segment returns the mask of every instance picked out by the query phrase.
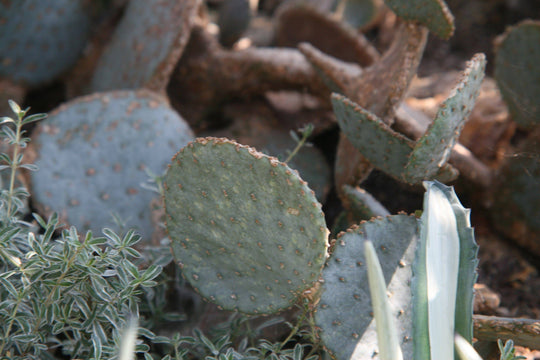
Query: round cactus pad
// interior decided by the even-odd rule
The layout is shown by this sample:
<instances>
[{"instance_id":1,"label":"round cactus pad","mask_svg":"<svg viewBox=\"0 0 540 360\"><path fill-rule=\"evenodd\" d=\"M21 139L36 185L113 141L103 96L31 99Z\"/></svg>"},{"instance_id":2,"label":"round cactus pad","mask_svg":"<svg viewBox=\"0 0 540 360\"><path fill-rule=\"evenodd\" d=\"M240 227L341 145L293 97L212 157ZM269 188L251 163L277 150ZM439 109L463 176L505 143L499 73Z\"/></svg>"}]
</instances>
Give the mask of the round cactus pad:
<instances>
[{"instance_id":1,"label":"round cactus pad","mask_svg":"<svg viewBox=\"0 0 540 360\"><path fill-rule=\"evenodd\" d=\"M250 314L273 313L292 306L302 292L311 287L319 277L326 256L327 232L324 216L313 192L294 170L274 158L260 153L251 148L223 138L199 138L184 148L174 157L165 178L165 205L167 216L167 229L172 242L173 254L183 270L183 274L201 295L225 309L239 311Z\"/></svg>"},{"instance_id":2,"label":"round cactus pad","mask_svg":"<svg viewBox=\"0 0 540 360\"><path fill-rule=\"evenodd\" d=\"M181 117L170 107L164 98L150 91L118 91L85 96L64 104L52 112L47 120L41 122L34 140L38 156L36 163L40 170L31 174L33 198L41 211L47 214L53 211L58 212L66 223L76 226L81 230L91 230L99 233L103 227L115 227L112 215L117 215L127 226L135 228L145 237L150 237L154 231L152 220L151 203L157 194L140 186L149 180L148 170L160 176L166 169L168 163L176 151L193 139L193 134Z\"/></svg>"},{"instance_id":3,"label":"round cactus pad","mask_svg":"<svg viewBox=\"0 0 540 360\"><path fill-rule=\"evenodd\" d=\"M5 77L16 83L34 87L39 86L51 81L72 66L76 61L83 50L91 31L90 2L85 0L20 0L16 1L0 1L0 77Z\"/></svg>"}]
</instances>

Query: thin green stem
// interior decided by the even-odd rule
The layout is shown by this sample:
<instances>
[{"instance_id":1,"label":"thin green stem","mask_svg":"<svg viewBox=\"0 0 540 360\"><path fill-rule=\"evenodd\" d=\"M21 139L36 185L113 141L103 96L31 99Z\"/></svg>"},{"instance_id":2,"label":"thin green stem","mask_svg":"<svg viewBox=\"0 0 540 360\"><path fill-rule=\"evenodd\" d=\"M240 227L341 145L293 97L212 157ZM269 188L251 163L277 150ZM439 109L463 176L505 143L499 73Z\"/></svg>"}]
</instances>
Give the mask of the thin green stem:
<instances>
[{"instance_id":1,"label":"thin green stem","mask_svg":"<svg viewBox=\"0 0 540 360\"><path fill-rule=\"evenodd\" d=\"M312 124L308 124L303 128L299 130L302 134L302 138L298 141L297 145L293 151L292 151L284 162L287 163L291 160L306 143L308 138L311 134L313 130L313 126Z\"/></svg>"},{"instance_id":2,"label":"thin green stem","mask_svg":"<svg viewBox=\"0 0 540 360\"><path fill-rule=\"evenodd\" d=\"M309 307L304 305L304 308L301 315L298 319L297 323L288 336L281 344L278 350L279 353L287 343L297 334L305 319L310 310L309 311Z\"/></svg>"},{"instance_id":3,"label":"thin green stem","mask_svg":"<svg viewBox=\"0 0 540 360\"><path fill-rule=\"evenodd\" d=\"M6 340L10 338L10 334L20 305L21 304L24 297L24 290L23 292L19 294L16 305L13 310L13 314L7 328L6 333L5 333L0 346L0 354L4 354L4 349L6 344Z\"/></svg>"}]
</instances>

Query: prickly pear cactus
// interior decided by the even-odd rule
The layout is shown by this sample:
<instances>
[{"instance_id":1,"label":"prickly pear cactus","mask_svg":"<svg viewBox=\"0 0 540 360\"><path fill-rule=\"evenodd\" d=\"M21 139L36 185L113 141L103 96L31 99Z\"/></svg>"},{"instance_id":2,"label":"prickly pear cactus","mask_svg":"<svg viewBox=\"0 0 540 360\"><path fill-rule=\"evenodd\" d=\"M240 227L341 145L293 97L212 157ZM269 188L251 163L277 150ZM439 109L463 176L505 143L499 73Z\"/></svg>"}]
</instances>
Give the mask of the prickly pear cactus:
<instances>
[{"instance_id":1,"label":"prickly pear cactus","mask_svg":"<svg viewBox=\"0 0 540 360\"><path fill-rule=\"evenodd\" d=\"M451 37L455 29L454 22L454 18L444 0L410 0L406 1L398 0L385 0L386 5L400 17L409 21L418 21L438 36L444 39L447 39Z\"/></svg>"},{"instance_id":2,"label":"prickly pear cactus","mask_svg":"<svg viewBox=\"0 0 540 360\"><path fill-rule=\"evenodd\" d=\"M338 7L336 11L347 23L356 28L363 28L368 27L375 22L382 9L383 2L379 0L347 0L339 3Z\"/></svg>"},{"instance_id":3,"label":"prickly pear cactus","mask_svg":"<svg viewBox=\"0 0 540 360\"><path fill-rule=\"evenodd\" d=\"M406 137L394 131L375 115L362 108L350 100L341 95L332 94L332 104L341 129L356 148L367 157L371 164L397 178L399 178L408 161L408 157L414 146L414 142Z\"/></svg>"},{"instance_id":4,"label":"prickly pear cactus","mask_svg":"<svg viewBox=\"0 0 540 360\"><path fill-rule=\"evenodd\" d=\"M81 231L90 230L100 234L102 227L115 228L112 215L116 214L130 227L137 229L148 239L154 230L151 218L151 202L157 195L141 187L149 178L147 170L157 175L162 174L175 151L194 138L188 126L163 97L146 90L99 93L79 98L62 105L51 113L49 118L41 123L33 140L37 155L36 163L40 170L31 174L31 179L33 199L40 210L45 213L58 212L67 224L77 226Z\"/></svg>"},{"instance_id":5,"label":"prickly pear cactus","mask_svg":"<svg viewBox=\"0 0 540 360\"><path fill-rule=\"evenodd\" d=\"M290 132L283 128L276 127L276 119L262 110L259 114L255 115L249 111L247 116L234 112L230 114L235 120L233 125L226 129L210 131L203 136L222 137L233 139L237 142L243 144L253 147L268 155L272 156L284 161L297 144L291 136ZM324 203L331 186L331 171L322 153L316 148L312 146L303 146L292 158L288 163L290 167L298 171L303 180L308 182L309 187L314 191L320 203Z\"/></svg>"},{"instance_id":6,"label":"prickly pear cactus","mask_svg":"<svg viewBox=\"0 0 540 360\"><path fill-rule=\"evenodd\" d=\"M392 121L396 106L401 102L421 60L428 33L425 28L409 23L401 23L397 29L395 37L390 47L379 60L364 69L359 69L349 64L339 63L330 61L308 46L303 45L299 48L321 76L330 89L346 96L368 110L372 112L388 123Z\"/></svg>"},{"instance_id":7,"label":"prickly pear cactus","mask_svg":"<svg viewBox=\"0 0 540 360\"><path fill-rule=\"evenodd\" d=\"M362 220L368 220L374 217L391 215L390 213L381 203L365 190L358 187L353 187L345 184L343 191L344 195L346 196L344 200L344 207L348 209L351 214L351 218L358 220L356 223Z\"/></svg>"},{"instance_id":8,"label":"prickly pear cactus","mask_svg":"<svg viewBox=\"0 0 540 360\"><path fill-rule=\"evenodd\" d=\"M397 28L395 37L390 47L381 58L370 66L364 69L348 64L339 63L321 55L311 47L305 44L299 48L317 71L330 89L346 96L382 119L384 123L389 124L393 122L396 108L403 98L416 71L424 50L428 32L426 28L412 23L401 23ZM357 151L346 136L341 135L337 151L336 166L336 183L339 194L344 184L356 185L367 177L373 168L369 162L366 155Z\"/></svg>"},{"instance_id":9,"label":"prickly pear cactus","mask_svg":"<svg viewBox=\"0 0 540 360\"><path fill-rule=\"evenodd\" d=\"M85 0L19 0L15 1L1 1L0 6L0 77L9 79L14 82L32 87L38 86L51 81L68 69L75 63L82 51L90 34L91 24L89 2Z\"/></svg>"},{"instance_id":10,"label":"prickly pear cactus","mask_svg":"<svg viewBox=\"0 0 540 360\"><path fill-rule=\"evenodd\" d=\"M518 125L524 128L530 128L540 123L540 108L538 100L540 96L540 69L538 65L540 61L540 21L525 20L514 27L509 28L496 42L495 77L499 88L514 120Z\"/></svg>"},{"instance_id":11,"label":"prickly pear cactus","mask_svg":"<svg viewBox=\"0 0 540 360\"><path fill-rule=\"evenodd\" d=\"M369 240L374 244L388 285L389 301L395 312L395 323L404 359L437 359L429 354L433 348L429 333L437 335L440 330L446 331L446 325L469 341L472 337L473 287L477 276L476 269L478 265L477 253L478 249L470 223L470 210L463 207L452 188L436 182L425 182L424 210L420 221L413 216L397 215L371 220L349 230L338 237L333 244L331 254L323 273L322 293L315 319L324 343L337 359L377 359L377 344L365 264L364 241ZM436 341L453 349L453 330L450 335ZM445 327L435 325L438 321L445 322ZM448 308L440 309L444 304L450 304ZM456 287L449 287L452 281Z\"/></svg>"},{"instance_id":12,"label":"prickly pear cactus","mask_svg":"<svg viewBox=\"0 0 540 360\"><path fill-rule=\"evenodd\" d=\"M490 212L495 226L502 232L529 251L540 257L540 194L538 190L540 186L540 128L536 128L518 147L514 155L506 157L505 161L497 173L493 195L493 207Z\"/></svg>"},{"instance_id":13,"label":"prickly pear cactus","mask_svg":"<svg viewBox=\"0 0 540 360\"><path fill-rule=\"evenodd\" d=\"M372 359L377 352L377 344L367 277L367 270L364 254L364 240L371 240L377 251L388 287L390 301L395 311L398 336L403 340L401 347L405 358L412 358L411 325L412 313L410 280L412 276L412 266L419 234L417 224L418 220L414 216L402 215L395 215L384 218L374 219L344 233L335 240L332 253L323 272L322 294L315 317L316 324L320 329L320 336L328 350L338 359Z\"/></svg>"},{"instance_id":14,"label":"prickly pear cactus","mask_svg":"<svg viewBox=\"0 0 540 360\"><path fill-rule=\"evenodd\" d=\"M225 309L235 310L251 314L272 313L291 306L305 290L311 287L318 278L326 257L327 231L321 207L313 193L294 171L284 164L253 149L223 138L200 138L185 147L174 157L165 178L165 206L167 217L167 229L172 242L172 250L177 261L183 269L183 275L201 295Z\"/></svg>"},{"instance_id":15,"label":"prickly pear cactus","mask_svg":"<svg viewBox=\"0 0 540 360\"><path fill-rule=\"evenodd\" d=\"M129 3L122 20L118 26L109 45L99 60L92 80L91 87L91 92L118 89L135 89L143 87L156 91L163 91L175 66L188 40L198 5L200 0L186 0L182 1L172 0L133 0Z\"/></svg>"},{"instance_id":16,"label":"prickly pear cactus","mask_svg":"<svg viewBox=\"0 0 540 360\"><path fill-rule=\"evenodd\" d=\"M485 58L483 54L477 54L468 64L466 69L463 73L460 81L451 94L443 103L434 121L424 135L416 143L392 129L376 116L343 96L335 94L331 97L336 116L342 130L351 142L373 165L399 180L414 184L427 180L436 178L444 182L453 180L457 175L457 171L447 163L451 150L457 140L464 123L467 119L474 105L483 78L485 66Z\"/></svg>"},{"instance_id":17,"label":"prickly pear cactus","mask_svg":"<svg viewBox=\"0 0 540 360\"><path fill-rule=\"evenodd\" d=\"M275 42L277 46L288 47L295 47L302 43L308 43L325 53L343 61L358 63L362 66L368 66L379 57L378 51L371 45L367 39L353 27L331 15L327 12L318 8L314 3L306 2L284 2L277 12L276 19Z\"/></svg>"},{"instance_id":18,"label":"prickly pear cactus","mask_svg":"<svg viewBox=\"0 0 540 360\"><path fill-rule=\"evenodd\" d=\"M467 65L458 84L452 91L449 97L442 103L434 120L426 132L416 143L404 172L404 176L411 182L418 182L424 179L429 179L434 177L448 160L452 149L458 139L460 133L473 108L483 80L486 62L484 54L476 54Z\"/></svg>"}]
</instances>

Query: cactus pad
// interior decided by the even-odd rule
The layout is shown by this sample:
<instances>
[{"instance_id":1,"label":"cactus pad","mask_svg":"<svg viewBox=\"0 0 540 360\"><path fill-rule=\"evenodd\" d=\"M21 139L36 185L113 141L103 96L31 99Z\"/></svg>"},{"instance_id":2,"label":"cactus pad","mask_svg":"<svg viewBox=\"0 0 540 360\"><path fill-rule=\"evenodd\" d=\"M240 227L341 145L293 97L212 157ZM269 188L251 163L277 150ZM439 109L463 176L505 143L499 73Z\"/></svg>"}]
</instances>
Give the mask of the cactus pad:
<instances>
[{"instance_id":1,"label":"cactus pad","mask_svg":"<svg viewBox=\"0 0 540 360\"><path fill-rule=\"evenodd\" d=\"M368 220L374 217L390 215L389 211L376 199L368 192L358 187L353 187L348 185L344 185L342 190L345 198L343 200L345 209L348 209L351 214L353 219L361 220Z\"/></svg>"},{"instance_id":2,"label":"cactus pad","mask_svg":"<svg viewBox=\"0 0 540 360\"><path fill-rule=\"evenodd\" d=\"M527 128L540 124L540 107L538 99L540 98L540 49L540 21L526 20L511 28L497 40L495 64L495 76L497 83L514 121L522 127Z\"/></svg>"},{"instance_id":3,"label":"cactus pad","mask_svg":"<svg viewBox=\"0 0 540 360\"><path fill-rule=\"evenodd\" d=\"M31 174L31 179L33 199L43 213L58 212L67 224L76 226L81 230L100 232L103 227L114 227L112 214L116 214L130 226L141 232L143 236L150 237L154 230L151 218L151 201L157 196L140 185L148 180L147 169L158 175L164 172L172 155L193 138L191 130L178 114L171 109L164 98L149 91L120 91L96 94L79 98L62 105L51 113L50 117L39 124L33 143L37 148L38 157L35 162L40 170Z\"/></svg>"},{"instance_id":4,"label":"cactus pad","mask_svg":"<svg viewBox=\"0 0 540 360\"><path fill-rule=\"evenodd\" d=\"M382 266L385 279L388 284L389 300L395 312L398 335L402 341L401 347L405 358L412 358L412 344L410 340L411 318L412 314L410 280L412 275L412 267L418 235L417 219L413 216L403 215L395 215L362 223L359 227L349 230L337 238L333 251L323 272L322 294L315 317L316 324L320 329L320 336L328 350L338 359L372 359L377 347L376 335L372 312L364 253L364 241L369 239L373 243Z\"/></svg>"},{"instance_id":5,"label":"cactus pad","mask_svg":"<svg viewBox=\"0 0 540 360\"><path fill-rule=\"evenodd\" d=\"M91 30L91 20L89 14L88 1L84 0L20 0L16 1L0 1L0 77L8 78L14 82L32 87L39 86L51 81L68 69L76 62L85 45Z\"/></svg>"},{"instance_id":6,"label":"cactus pad","mask_svg":"<svg viewBox=\"0 0 540 360\"><path fill-rule=\"evenodd\" d=\"M218 137L222 137L232 139L239 143L258 149L265 154L272 156L284 161L297 144L293 139L287 129L276 127L276 119L272 114L265 111L260 111L255 115L251 112L246 112L248 115L237 112L226 113L235 119L234 123L230 127L223 129L210 131L203 136ZM319 202L324 203L326 196L330 190L331 180L331 171L326 160L320 150L313 146L303 146L288 162L289 166L298 171L303 180L307 181L309 186L315 193Z\"/></svg>"},{"instance_id":7,"label":"cactus pad","mask_svg":"<svg viewBox=\"0 0 540 360\"><path fill-rule=\"evenodd\" d=\"M349 24L355 28L363 28L368 27L374 23L380 15L383 3L375 0L348 0L343 4L342 13L343 19ZM337 11L341 10L339 7Z\"/></svg>"},{"instance_id":8,"label":"cactus pad","mask_svg":"<svg viewBox=\"0 0 540 360\"><path fill-rule=\"evenodd\" d=\"M460 81L451 94L441 105L435 119L426 132L417 142L410 156L409 161L404 172L404 176L411 183L419 182L423 179L432 179L446 163L466 121L474 106L484 75L486 61L484 54L477 54L472 59L463 73Z\"/></svg>"},{"instance_id":9,"label":"cactus pad","mask_svg":"<svg viewBox=\"0 0 540 360\"><path fill-rule=\"evenodd\" d=\"M172 242L173 254L183 270L183 274L201 295L225 309L235 310L251 314L272 313L291 306L303 291L311 287L318 278L326 257L327 231L324 216L314 194L296 172L276 159L262 154L248 147L223 138L200 138L186 146L174 157L165 178L165 206L167 217L167 229Z\"/></svg>"},{"instance_id":10,"label":"cactus pad","mask_svg":"<svg viewBox=\"0 0 540 360\"><path fill-rule=\"evenodd\" d=\"M110 43L98 62L92 81L91 91L100 91L116 89L135 89L143 87L156 91L163 91L175 66L188 40L199 0L186 0L182 1L172 0L133 0L129 2L124 16L117 28Z\"/></svg>"},{"instance_id":11,"label":"cactus pad","mask_svg":"<svg viewBox=\"0 0 540 360\"><path fill-rule=\"evenodd\" d=\"M354 146L376 167L399 179L408 161L408 157L412 150L414 145L413 141L394 131L375 115L367 111L348 99L340 95L332 94L332 102L337 119L342 130Z\"/></svg>"},{"instance_id":12,"label":"cactus pad","mask_svg":"<svg viewBox=\"0 0 540 360\"><path fill-rule=\"evenodd\" d=\"M538 190L540 186L540 128L538 127L529 134L528 138L520 143L515 155L506 157L505 162L499 170L493 194L493 208L490 212L495 226L507 236L526 249L537 256L540 256L540 194Z\"/></svg>"},{"instance_id":13,"label":"cactus pad","mask_svg":"<svg viewBox=\"0 0 540 360\"><path fill-rule=\"evenodd\" d=\"M444 0L410 0L406 1L400 0L385 0L386 5L400 17L409 21L417 21L426 26L431 31L441 38L446 39L450 38L452 36L455 29L454 18Z\"/></svg>"}]
</instances>

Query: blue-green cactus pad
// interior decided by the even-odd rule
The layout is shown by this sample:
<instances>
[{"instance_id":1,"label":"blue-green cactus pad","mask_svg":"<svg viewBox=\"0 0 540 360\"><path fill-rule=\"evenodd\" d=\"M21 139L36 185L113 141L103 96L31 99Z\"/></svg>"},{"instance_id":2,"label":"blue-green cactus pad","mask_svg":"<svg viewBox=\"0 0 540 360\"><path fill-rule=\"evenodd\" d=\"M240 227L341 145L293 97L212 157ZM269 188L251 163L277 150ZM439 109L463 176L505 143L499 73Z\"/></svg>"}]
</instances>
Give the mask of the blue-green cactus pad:
<instances>
[{"instance_id":1,"label":"blue-green cactus pad","mask_svg":"<svg viewBox=\"0 0 540 360\"><path fill-rule=\"evenodd\" d=\"M154 193L141 187L149 178L147 170L159 175L165 171L167 164L176 151L194 138L188 126L163 97L148 90L99 93L79 98L62 105L51 113L48 119L40 123L34 142L38 157L35 164L41 169L31 174L33 200L45 213L58 212L68 224L74 225L82 231L89 229L99 233L103 227L115 227L111 213L117 214L130 227L135 228L148 238L155 231L151 219L151 201L156 197Z\"/></svg>"},{"instance_id":2,"label":"blue-green cactus pad","mask_svg":"<svg viewBox=\"0 0 540 360\"><path fill-rule=\"evenodd\" d=\"M373 0L346 0L343 11L343 16L344 20L352 26L356 28L360 28L364 26L368 25L373 22L376 18L380 10L380 6Z\"/></svg>"},{"instance_id":3,"label":"blue-green cactus pad","mask_svg":"<svg viewBox=\"0 0 540 360\"><path fill-rule=\"evenodd\" d=\"M451 37L455 29L454 18L444 0L385 0L386 5L400 17L409 21L417 21L427 27L432 32L443 39L447 39Z\"/></svg>"},{"instance_id":4,"label":"blue-green cactus pad","mask_svg":"<svg viewBox=\"0 0 540 360\"><path fill-rule=\"evenodd\" d=\"M76 62L85 45L91 30L91 23L87 0L18 0L0 2L0 77L5 77L15 82L34 87L52 81Z\"/></svg>"},{"instance_id":5,"label":"blue-green cactus pad","mask_svg":"<svg viewBox=\"0 0 540 360\"><path fill-rule=\"evenodd\" d=\"M404 172L404 177L411 183L416 183L426 179L432 179L441 169L445 165L467 119L473 108L483 80L486 61L484 54L477 54L468 63L457 86L453 89L450 96L442 103L434 120L426 132L417 142L410 156L409 161Z\"/></svg>"},{"instance_id":6,"label":"blue-green cactus pad","mask_svg":"<svg viewBox=\"0 0 540 360\"><path fill-rule=\"evenodd\" d=\"M291 306L305 290L311 287L318 278L326 257L327 231L324 216L314 194L296 172L274 158L262 154L253 149L223 138L200 138L186 146L174 157L165 178L165 205L167 217L167 229L171 239L174 256L182 268L184 276L201 295L223 308L252 314L263 313L272 313Z\"/></svg>"},{"instance_id":7,"label":"blue-green cactus pad","mask_svg":"<svg viewBox=\"0 0 540 360\"><path fill-rule=\"evenodd\" d=\"M354 359L358 360L373 359L377 351L377 343L367 276L367 269L364 253L364 241L368 240L372 241L382 266L384 276L388 286L389 300L395 314L398 336L402 341L401 346L405 360L412 357L411 325L412 313L412 306L410 282L412 275L412 269L418 236L418 221L414 216L402 215L395 215L365 222L341 235L335 240L332 253L323 272L322 294L315 317L316 324L320 329L320 336L326 348L339 360Z\"/></svg>"},{"instance_id":8,"label":"blue-green cactus pad","mask_svg":"<svg viewBox=\"0 0 540 360\"><path fill-rule=\"evenodd\" d=\"M540 21L526 20L508 30L498 41L495 63L495 77L499 88L504 99L508 106L513 119L520 127L529 128L540 124Z\"/></svg>"},{"instance_id":9,"label":"blue-green cactus pad","mask_svg":"<svg viewBox=\"0 0 540 360\"><path fill-rule=\"evenodd\" d=\"M134 89L145 87L159 92L164 89L190 35L191 25L194 20L198 2L197 0L131 0L121 22L118 26L109 45L99 60L92 80L91 91L100 91L116 89Z\"/></svg>"}]
</instances>

